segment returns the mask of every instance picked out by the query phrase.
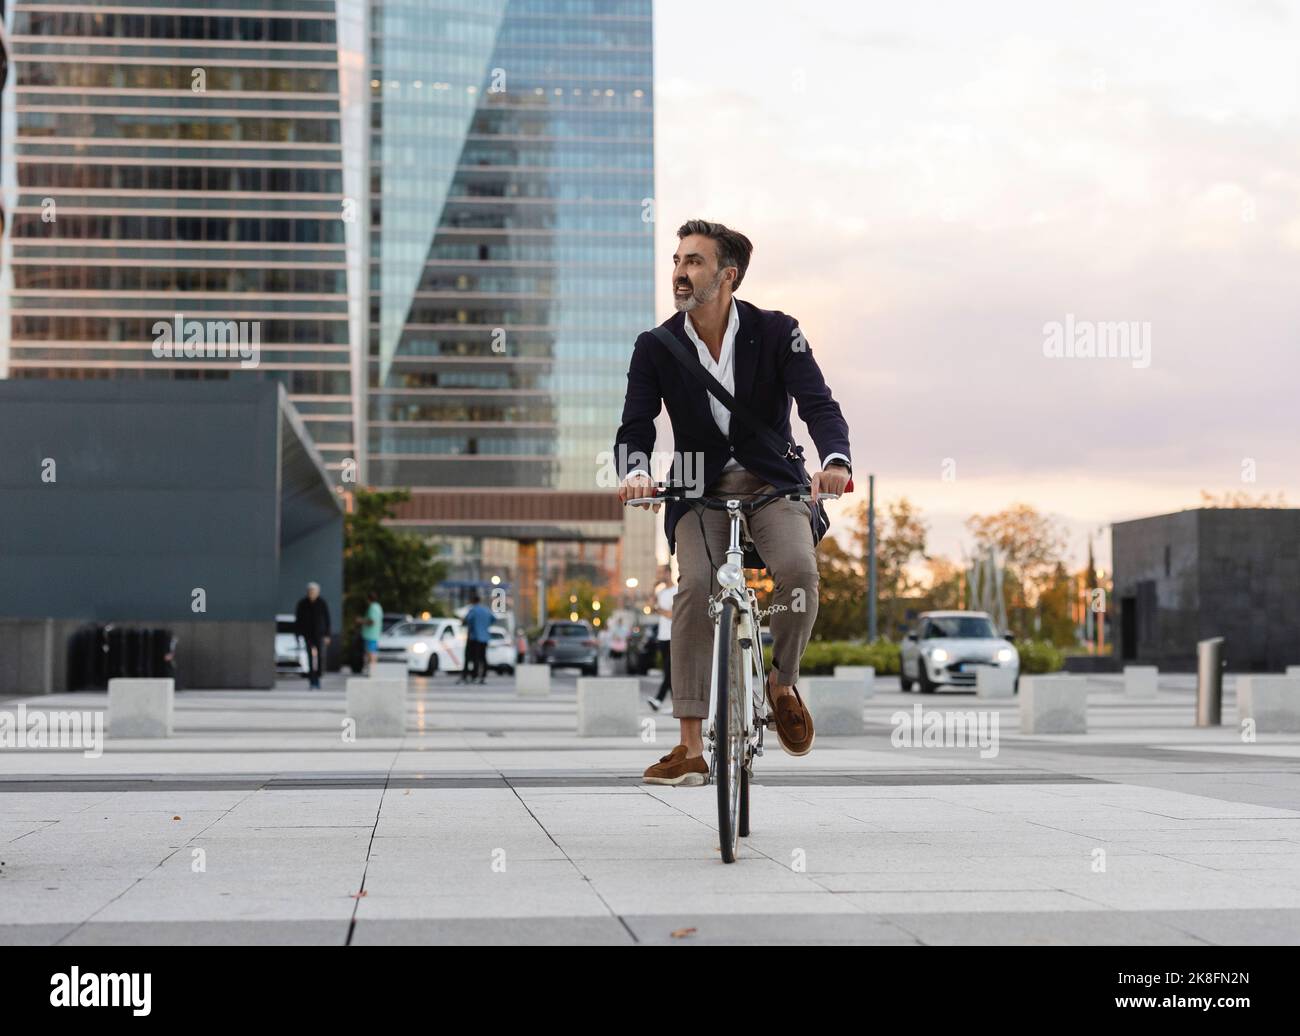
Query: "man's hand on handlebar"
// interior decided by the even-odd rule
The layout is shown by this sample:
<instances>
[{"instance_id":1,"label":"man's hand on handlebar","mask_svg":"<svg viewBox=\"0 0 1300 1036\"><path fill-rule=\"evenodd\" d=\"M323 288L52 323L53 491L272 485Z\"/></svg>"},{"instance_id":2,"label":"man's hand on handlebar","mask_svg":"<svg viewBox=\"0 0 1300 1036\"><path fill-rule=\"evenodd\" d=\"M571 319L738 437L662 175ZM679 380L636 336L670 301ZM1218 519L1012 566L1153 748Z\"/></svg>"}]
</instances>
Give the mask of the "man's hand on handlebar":
<instances>
[{"instance_id":1,"label":"man's hand on handlebar","mask_svg":"<svg viewBox=\"0 0 1300 1036\"><path fill-rule=\"evenodd\" d=\"M851 477L850 472L844 467L834 464L813 474L811 480L811 494L814 504L822 494L837 496L843 495Z\"/></svg>"},{"instance_id":2,"label":"man's hand on handlebar","mask_svg":"<svg viewBox=\"0 0 1300 1036\"><path fill-rule=\"evenodd\" d=\"M628 500L632 499L655 496L657 492L656 482L647 475L641 474L633 474L624 479L618 490L620 502L625 504ZM662 505L656 503L652 505L642 503L634 505L643 508L652 507L653 511L657 513Z\"/></svg>"}]
</instances>

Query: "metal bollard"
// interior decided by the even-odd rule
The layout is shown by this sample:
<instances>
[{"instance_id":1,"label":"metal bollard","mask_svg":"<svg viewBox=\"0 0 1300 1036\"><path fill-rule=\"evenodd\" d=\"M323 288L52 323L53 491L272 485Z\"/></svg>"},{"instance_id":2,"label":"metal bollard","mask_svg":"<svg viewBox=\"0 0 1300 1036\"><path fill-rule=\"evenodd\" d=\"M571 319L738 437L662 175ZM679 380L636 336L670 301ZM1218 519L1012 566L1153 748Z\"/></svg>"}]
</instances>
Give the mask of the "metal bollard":
<instances>
[{"instance_id":1,"label":"metal bollard","mask_svg":"<svg viewBox=\"0 0 1300 1036\"><path fill-rule=\"evenodd\" d=\"M1196 727L1217 726L1221 724L1221 711L1223 667L1223 637L1216 637L1198 642L1198 669L1196 715Z\"/></svg>"}]
</instances>

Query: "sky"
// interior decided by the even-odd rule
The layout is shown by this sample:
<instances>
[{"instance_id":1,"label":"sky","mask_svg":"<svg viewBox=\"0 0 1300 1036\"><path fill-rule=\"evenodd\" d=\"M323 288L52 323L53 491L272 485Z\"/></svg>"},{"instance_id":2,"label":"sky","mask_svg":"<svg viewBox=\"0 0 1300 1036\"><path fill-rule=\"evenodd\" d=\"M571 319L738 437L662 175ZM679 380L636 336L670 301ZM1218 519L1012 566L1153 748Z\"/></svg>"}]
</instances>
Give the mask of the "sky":
<instances>
[{"instance_id":1,"label":"sky","mask_svg":"<svg viewBox=\"0 0 1300 1036\"><path fill-rule=\"evenodd\" d=\"M658 319L671 317L670 272L678 225L691 217L720 221L750 236L755 250L738 298L797 317L850 426L856 489L874 472L878 507L902 495L918 505L930 527L930 551L957 560L970 545L965 518L1023 501L1060 520L1072 562L1083 563L1091 534L1100 564L1109 565L1109 523L1200 505L1202 491L1273 496L1300 503L1300 0L1215 0L1145 3L913 2L909 4L747 1L744 5L655 0L656 258ZM1080 343L1121 323L1150 351L1116 356L1048 355L1051 337ZM808 456L818 455L796 420Z\"/></svg>"}]
</instances>

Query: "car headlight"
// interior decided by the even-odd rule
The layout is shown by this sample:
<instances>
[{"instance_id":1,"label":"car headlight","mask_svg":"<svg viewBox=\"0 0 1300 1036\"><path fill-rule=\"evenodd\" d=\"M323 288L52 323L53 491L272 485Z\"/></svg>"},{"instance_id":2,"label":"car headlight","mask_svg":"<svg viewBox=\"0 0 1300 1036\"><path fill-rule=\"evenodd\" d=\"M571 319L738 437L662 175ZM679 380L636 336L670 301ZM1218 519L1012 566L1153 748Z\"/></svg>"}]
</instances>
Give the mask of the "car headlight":
<instances>
[{"instance_id":1,"label":"car headlight","mask_svg":"<svg viewBox=\"0 0 1300 1036\"><path fill-rule=\"evenodd\" d=\"M1015 658L1015 652L1010 647L1005 647L998 650L997 655L997 660L1002 663L1009 663Z\"/></svg>"},{"instance_id":2,"label":"car headlight","mask_svg":"<svg viewBox=\"0 0 1300 1036\"><path fill-rule=\"evenodd\" d=\"M416 642L412 644L410 649L412 653L417 654L428 653L428 645L424 642Z\"/></svg>"},{"instance_id":3,"label":"car headlight","mask_svg":"<svg viewBox=\"0 0 1300 1036\"><path fill-rule=\"evenodd\" d=\"M946 649L939 647L932 649L930 657L933 662L940 663L948 661L949 657L949 653Z\"/></svg>"}]
</instances>

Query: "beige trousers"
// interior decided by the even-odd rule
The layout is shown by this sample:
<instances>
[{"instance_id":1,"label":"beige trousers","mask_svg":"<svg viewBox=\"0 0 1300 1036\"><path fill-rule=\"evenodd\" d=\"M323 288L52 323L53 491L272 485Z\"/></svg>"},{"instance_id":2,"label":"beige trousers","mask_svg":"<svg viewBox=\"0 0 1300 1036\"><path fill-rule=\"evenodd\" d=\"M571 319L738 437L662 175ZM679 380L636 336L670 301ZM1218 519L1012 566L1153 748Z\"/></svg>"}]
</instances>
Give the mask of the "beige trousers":
<instances>
[{"instance_id":1,"label":"beige trousers","mask_svg":"<svg viewBox=\"0 0 1300 1036\"><path fill-rule=\"evenodd\" d=\"M685 513L674 527L679 572L679 590L674 598L671 635L673 717L678 718L705 718L708 708L715 624L708 614L708 598L719 590L715 567L726 562L730 520L724 511L707 509ZM807 645L818 609L818 573L811 526L811 504L776 499L743 519L774 583L774 599L761 604L784 604L787 610L774 612L769 619L773 642L773 668L781 685L795 685L803 652ZM773 491L773 486L747 471L734 469L722 473L704 492L710 496Z\"/></svg>"}]
</instances>

